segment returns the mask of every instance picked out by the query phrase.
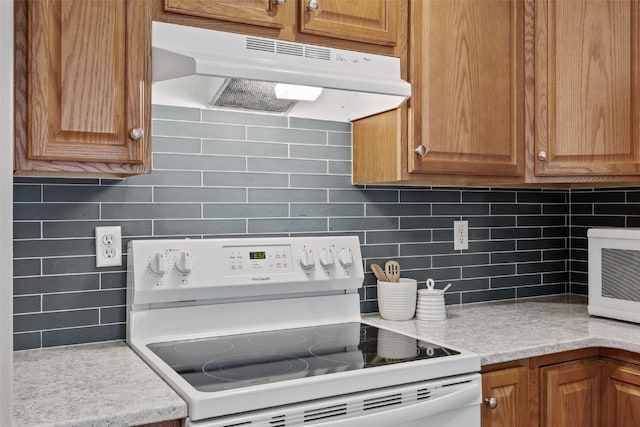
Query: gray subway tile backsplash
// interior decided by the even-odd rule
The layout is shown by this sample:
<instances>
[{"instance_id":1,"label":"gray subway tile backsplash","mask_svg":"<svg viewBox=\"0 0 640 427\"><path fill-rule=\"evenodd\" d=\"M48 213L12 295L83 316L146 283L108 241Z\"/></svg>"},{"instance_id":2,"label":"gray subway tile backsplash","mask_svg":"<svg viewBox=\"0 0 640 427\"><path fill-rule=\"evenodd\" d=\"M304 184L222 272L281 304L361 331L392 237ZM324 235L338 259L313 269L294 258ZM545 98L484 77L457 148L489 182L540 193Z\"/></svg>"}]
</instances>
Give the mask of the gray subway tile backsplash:
<instances>
[{"instance_id":1,"label":"gray subway tile backsplash","mask_svg":"<svg viewBox=\"0 0 640 427\"><path fill-rule=\"evenodd\" d=\"M252 141L267 141L285 143L308 144L312 144L327 145L327 131L306 130L286 128L260 127L249 126L247 129L247 140Z\"/></svg>"},{"instance_id":2,"label":"gray subway tile backsplash","mask_svg":"<svg viewBox=\"0 0 640 427\"><path fill-rule=\"evenodd\" d=\"M62 329L55 329L42 331L42 346L47 347L76 344L81 344L102 341L121 340L126 334L125 323L116 323L118 324Z\"/></svg>"},{"instance_id":3,"label":"gray subway tile backsplash","mask_svg":"<svg viewBox=\"0 0 640 427\"><path fill-rule=\"evenodd\" d=\"M79 326L85 326L98 324L99 318L99 309L90 309L88 310L74 310L55 312L47 312L31 314L18 314L14 316L14 332L22 332L44 330L55 329Z\"/></svg>"},{"instance_id":4,"label":"gray subway tile backsplash","mask_svg":"<svg viewBox=\"0 0 640 427\"><path fill-rule=\"evenodd\" d=\"M95 268L94 227L121 224L124 244L131 239L158 237L185 238L350 234L359 236L366 267L365 284L360 293L362 311L377 312L375 279L367 267L393 257L401 263L403 275L423 282L430 276L440 284L453 283L445 302L452 304L586 291L585 256L586 229L591 225L640 225L640 210L632 203L640 201L638 189L608 191L368 186L351 185L351 124L156 105L153 109L154 173L127 179L14 178L14 241L15 349L22 349L120 339L125 337L126 252L121 267ZM469 220L470 250L453 250L453 220ZM594 212L606 213L599 218Z\"/></svg>"},{"instance_id":5,"label":"gray subway tile backsplash","mask_svg":"<svg viewBox=\"0 0 640 427\"><path fill-rule=\"evenodd\" d=\"M169 237L178 235L183 236L221 235L226 234L241 234L246 233L246 219L220 219L212 220L202 219L200 220L158 220L154 221L153 235L161 237Z\"/></svg>"},{"instance_id":6,"label":"gray subway tile backsplash","mask_svg":"<svg viewBox=\"0 0 640 427\"><path fill-rule=\"evenodd\" d=\"M62 292L78 291L97 290L100 286L100 276L97 274L88 274L70 275L66 274L61 276L38 276L14 278L14 295L42 294L46 294Z\"/></svg>"}]
</instances>

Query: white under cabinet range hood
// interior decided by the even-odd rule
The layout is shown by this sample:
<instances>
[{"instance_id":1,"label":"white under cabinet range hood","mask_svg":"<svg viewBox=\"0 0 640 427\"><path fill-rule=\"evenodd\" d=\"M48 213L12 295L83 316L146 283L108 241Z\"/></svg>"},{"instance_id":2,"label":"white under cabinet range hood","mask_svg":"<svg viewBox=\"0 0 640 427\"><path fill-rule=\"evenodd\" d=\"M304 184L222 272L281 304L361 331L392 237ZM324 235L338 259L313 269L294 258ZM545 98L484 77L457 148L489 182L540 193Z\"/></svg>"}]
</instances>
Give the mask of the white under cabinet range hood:
<instances>
[{"instance_id":1,"label":"white under cabinet range hood","mask_svg":"<svg viewBox=\"0 0 640 427\"><path fill-rule=\"evenodd\" d=\"M153 103L159 104L221 109L237 109L298 117L347 122L399 107L411 95L411 85L400 78L400 62L398 58L276 40L157 22L153 22L152 44L153 90Z\"/></svg>"}]
</instances>

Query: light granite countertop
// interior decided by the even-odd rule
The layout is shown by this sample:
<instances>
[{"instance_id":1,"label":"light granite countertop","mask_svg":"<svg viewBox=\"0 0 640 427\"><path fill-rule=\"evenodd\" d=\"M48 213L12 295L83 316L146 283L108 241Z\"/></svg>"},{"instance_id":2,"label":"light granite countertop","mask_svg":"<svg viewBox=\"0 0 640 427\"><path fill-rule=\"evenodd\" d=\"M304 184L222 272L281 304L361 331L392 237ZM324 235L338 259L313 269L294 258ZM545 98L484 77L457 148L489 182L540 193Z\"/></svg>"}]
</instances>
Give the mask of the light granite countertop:
<instances>
[{"instance_id":1,"label":"light granite countertop","mask_svg":"<svg viewBox=\"0 0 640 427\"><path fill-rule=\"evenodd\" d=\"M122 341L36 350L14 352L14 426L128 426L187 417L187 404ZM412 336L416 338L478 353L483 365L589 347L607 347L627 350L640 353L640 325L618 321L591 317L587 314L586 297L567 295L511 301L453 306L447 306L447 320L438 322L425 322L413 320L401 322L383 320L378 314L362 316L365 322Z\"/></svg>"},{"instance_id":2,"label":"light granite countertop","mask_svg":"<svg viewBox=\"0 0 640 427\"><path fill-rule=\"evenodd\" d=\"M129 426L182 418L187 416L187 404L123 342L103 343L14 352L14 426L84 426Z\"/></svg>"},{"instance_id":3,"label":"light granite countertop","mask_svg":"<svg viewBox=\"0 0 640 427\"><path fill-rule=\"evenodd\" d=\"M472 304L457 306L446 306L447 317L446 321L430 322L413 320L400 322L383 320L379 315L364 315L365 322L410 335L416 338L446 346L457 347L476 353L480 356L482 365L497 363L576 349L591 347L607 347L632 351L640 353L640 325L626 322L593 317L588 316L586 296L566 295L499 302Z\"/></svg>"}]
</instances>

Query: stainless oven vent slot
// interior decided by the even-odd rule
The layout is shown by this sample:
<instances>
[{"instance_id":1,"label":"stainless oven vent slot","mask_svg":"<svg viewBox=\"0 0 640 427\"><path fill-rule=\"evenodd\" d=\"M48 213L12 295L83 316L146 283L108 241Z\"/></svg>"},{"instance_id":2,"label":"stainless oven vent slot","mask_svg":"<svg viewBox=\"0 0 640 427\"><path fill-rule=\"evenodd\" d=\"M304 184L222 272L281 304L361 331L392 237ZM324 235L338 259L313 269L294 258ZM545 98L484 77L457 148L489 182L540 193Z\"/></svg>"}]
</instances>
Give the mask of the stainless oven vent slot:
<instances>
[{"instance_id":1,"label":"stainless oven vent slot","mask_svg":"<svg viewBox=\"0 0 640 427\"><path fill-rule=\"evenodd\" d=\"M346 415L347 413L347 406L344 402L343 404L317 408L312 410L308 410L304 412L304 422L310 422L322 419L329 418Z\"/></svg>"},{"instance_id":2,"label":"stainless oven vent slot","mask_svg":"<svg viewBox=\"0 0 640 427\"><path fill-rule=\"evenodd\" d=\"M284 415L277 415L279 416L274 416L268 424L274 427L285 427L286 425L286 416Z\"/></svg>"},{"instance_id":3,"label":"stainless oven vent slot","mask_svg":"<svg viewBox=\"0 0 640 427\"><path fill-rule=\"evenodd\" d=\"M364 400L363 409L366 411L380 408L390 406L401 404L403 402L403 398L402 394L397 393L391 395L383 396Z\"/></svg>"},{"instance_id":4,"label":"stainless oven vent slot","mask_svg":"<svg viewBox=\"0 0 640 427\"><path fill-rule=\"evenodd\" d=\"M423 400L428 399L432 397L432 390L428 389L420 389L416 391L417 399L418 400Z\"/></svg>"}]
</instances>

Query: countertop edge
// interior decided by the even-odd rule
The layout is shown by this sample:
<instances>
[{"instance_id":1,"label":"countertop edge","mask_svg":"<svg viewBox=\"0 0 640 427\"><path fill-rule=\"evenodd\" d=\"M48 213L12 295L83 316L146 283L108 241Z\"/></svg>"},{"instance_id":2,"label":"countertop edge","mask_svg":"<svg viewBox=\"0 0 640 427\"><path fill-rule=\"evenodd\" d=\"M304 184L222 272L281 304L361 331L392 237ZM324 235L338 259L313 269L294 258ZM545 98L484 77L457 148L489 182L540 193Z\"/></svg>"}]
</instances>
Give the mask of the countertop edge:
<instances>
[{"instance_id":1,"label":"countertop edge","mask_svg":"<svg viewBox=\"0 0 640 427\"><path fill-rule=\"evenodd\" d=\"M609 348L623 350L640 353L640 346L631 344L621 340L599 337L588 338L532 347L527 349L521 349L493 354L479 354L482 367L490 365L534 357L543 356L568 351L599 347L602 348Z\"/></svg>"}]
</instances>

